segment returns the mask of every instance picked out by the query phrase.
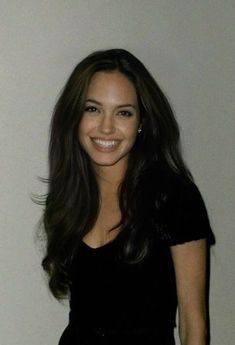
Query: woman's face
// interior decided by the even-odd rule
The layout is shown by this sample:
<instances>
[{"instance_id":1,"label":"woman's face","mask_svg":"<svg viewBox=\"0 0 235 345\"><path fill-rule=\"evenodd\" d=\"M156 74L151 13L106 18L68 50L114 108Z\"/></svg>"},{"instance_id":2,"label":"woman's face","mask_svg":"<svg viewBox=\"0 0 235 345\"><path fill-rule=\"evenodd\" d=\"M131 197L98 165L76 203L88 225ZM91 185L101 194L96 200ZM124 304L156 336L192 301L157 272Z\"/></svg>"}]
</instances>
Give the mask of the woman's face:
<instances>
[{"instance_id":1,"label":"woman's face","mask_svg":"<svg viewBox=\"0 0 235 345\"><path fill-rule=\"evenodd\" d=\"M123 74L117 71L111 72L99 72L95 73L91 80L86 97L85 108L79 127L79 142L90 158L94 165L103 166L109 166L120 165L120 167L126 167L129 154L135 142L140 119L139 109L137 95L133 83Z\"/></svg>"}]
</instances>

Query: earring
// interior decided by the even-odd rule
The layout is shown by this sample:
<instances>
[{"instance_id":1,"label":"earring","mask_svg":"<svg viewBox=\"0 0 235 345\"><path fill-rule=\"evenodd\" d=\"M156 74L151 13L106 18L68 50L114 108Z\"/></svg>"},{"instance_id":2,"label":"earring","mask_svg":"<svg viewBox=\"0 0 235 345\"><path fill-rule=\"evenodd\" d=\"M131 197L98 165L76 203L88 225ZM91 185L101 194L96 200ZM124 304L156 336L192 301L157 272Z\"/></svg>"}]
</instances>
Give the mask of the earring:
<instances>
[{"instance_id":1,"label":"earring","mask_svg":"<svg viewBox=\"0 0 235 345\"><path fill-rule=\"evenodd\" d=\"M141 125L138 129L138 133L141 133L142 132L142 128Z\"/></svg>"}]
</instances>

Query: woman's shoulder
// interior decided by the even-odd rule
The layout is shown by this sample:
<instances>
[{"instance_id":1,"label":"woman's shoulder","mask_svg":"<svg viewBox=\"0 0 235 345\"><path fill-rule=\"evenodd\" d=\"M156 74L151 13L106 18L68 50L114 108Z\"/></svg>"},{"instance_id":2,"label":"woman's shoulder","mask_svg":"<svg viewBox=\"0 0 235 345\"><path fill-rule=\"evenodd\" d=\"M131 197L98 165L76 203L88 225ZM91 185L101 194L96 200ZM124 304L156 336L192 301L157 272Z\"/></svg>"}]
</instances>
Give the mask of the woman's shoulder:
<instances>
[{"instance_id":1,"label":"woman's shoulder","mask_svg":"<svg viewBox=\"0 0 235 345\"><path fill-rule=\"evenodd\" d=\"M211 244L214 242L207 211L204 200L197 186L191 178L171 171L167 170L154 165L146 172L145 181L145 186L148 184L147 188L152 196L155 204L158 209L156 214L161 220L164 226L166 234L169 239L170 244L177 244L202 238L208 238Z\"/></svg>"},{"instance_id":2,"label":"woman's shoulder","mask_svg":"<svg viewBox=\"0 0 235 345\"><path fill-rule=\"evenodd\" d=\"M198 192L198 188L190 177L173 171L173 170L168 169L160 166L156 163L157 164L153 164L146 169L143 174L143 180L145 187L149 186L152 190L157 191L164 193L168 196L172 196L186 193L193 193Z\"/></svg>"}]
</instances>

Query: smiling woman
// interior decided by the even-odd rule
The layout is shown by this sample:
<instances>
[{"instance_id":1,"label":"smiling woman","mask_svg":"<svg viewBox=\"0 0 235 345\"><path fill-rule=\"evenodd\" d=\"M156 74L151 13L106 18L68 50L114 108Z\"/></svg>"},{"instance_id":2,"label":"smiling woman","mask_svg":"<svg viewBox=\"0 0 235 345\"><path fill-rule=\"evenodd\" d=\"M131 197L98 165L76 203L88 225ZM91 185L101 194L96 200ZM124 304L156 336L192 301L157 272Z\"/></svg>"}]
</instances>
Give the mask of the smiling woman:
<instances>
[{"instance_id":1,"label":"smiling woman","mask_svg":"<svg viewBox=\"0 0 235 345\"><path fill-rule=\"evenodd\" d=\"M69 323L60 340L59 345L118 345L122 344L173 345L176 310L178 304L180 337L183 345L206 345L207 312L206 308L207 248L213 238L204 202L182 158L179 147L179 129L168 101L153 78L141 62L126 50L114 49L93 53L79 63L68 80L55 108L52 119L49 155L49 185L43 218L47 242L47 249L42 264L49 276L49 287L56 298L70 297L70 312Z\"/></svg>"},{"instance_id":2,"label":"smiling woman","mask_svg":"<svg viewBox=\"0 0 235 345\"><path fill-rule=\"evenodd\" d=\"M79 126L79 140L81 145L88 155L95 166L111 166L117 164L120 171L120 176L122 176L126 170L129 153L135 142L140 119L139 109L137 95L133 83L121 73L116 70L111 72L97 72L93 77L88 88L84 113Z\"/></svg>"}]
</instances>

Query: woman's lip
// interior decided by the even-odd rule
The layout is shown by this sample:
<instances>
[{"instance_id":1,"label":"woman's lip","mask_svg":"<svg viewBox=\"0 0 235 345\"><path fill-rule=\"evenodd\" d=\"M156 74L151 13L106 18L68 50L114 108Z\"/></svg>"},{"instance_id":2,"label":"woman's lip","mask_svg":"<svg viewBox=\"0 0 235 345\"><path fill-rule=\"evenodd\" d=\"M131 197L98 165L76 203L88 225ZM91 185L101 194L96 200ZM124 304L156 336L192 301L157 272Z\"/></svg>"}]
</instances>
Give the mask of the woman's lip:
<instances>
[{"instance_id":1,"label":"woman's lip","mask_svg":"<svg viewBox=\"0 0 235 345\"><path fill-rule=\"evenodd\" d=\"M95 140L108 141L120 141L120 139L118 138L111 138L103 137L105 138L101 137L91 137L90 136L91 140Z\"/></svg>"},{"instance_id":2,"label":"woman's lip","mask_svg":"<svg viewBox=\"0 0 235 345\"><path fill-rule=\"evenodd\" d=\"M94 145L99 151L106 152L110 152L115 151L120 142L120 140L114 139L107 139L95 138L91 138L92 141Z\"/></svg>"}]
</instances>

